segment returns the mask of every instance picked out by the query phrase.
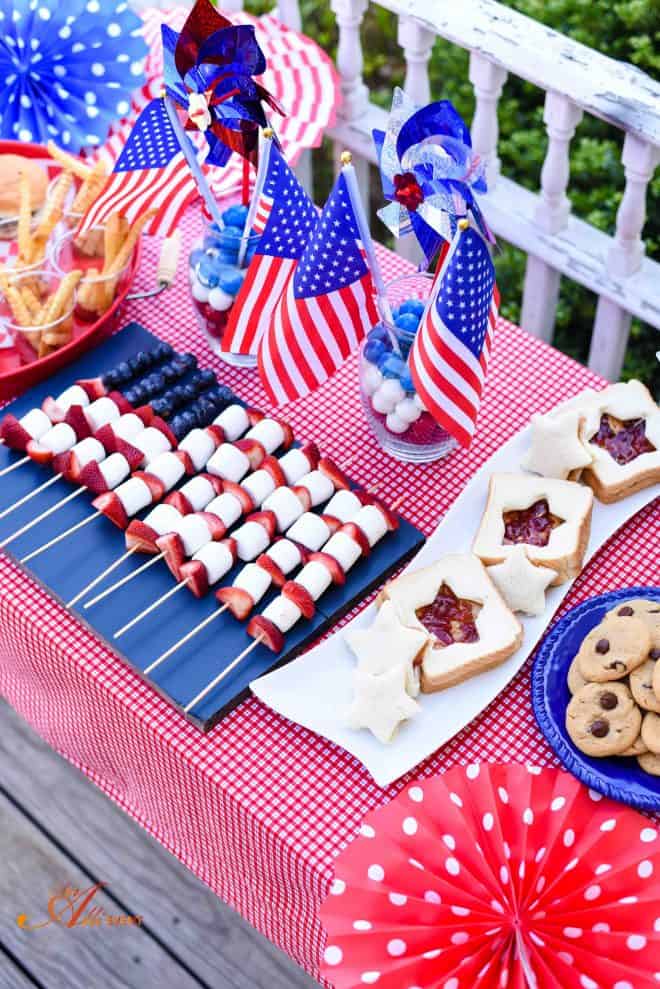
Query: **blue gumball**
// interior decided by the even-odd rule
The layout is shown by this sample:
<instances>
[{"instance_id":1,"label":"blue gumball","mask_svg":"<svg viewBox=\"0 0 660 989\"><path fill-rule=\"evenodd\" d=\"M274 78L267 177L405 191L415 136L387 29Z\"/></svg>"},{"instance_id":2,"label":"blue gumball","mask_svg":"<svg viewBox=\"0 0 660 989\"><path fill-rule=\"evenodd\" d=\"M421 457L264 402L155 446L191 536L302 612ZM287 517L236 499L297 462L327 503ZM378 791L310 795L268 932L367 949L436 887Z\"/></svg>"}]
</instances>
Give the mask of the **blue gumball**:
<instances>
[{"instance_id":1,"label":"blue gumball","mask_svg":"<svg viewBox=\"0 0 660 989\"><path fill-rule=\"evenodd\" d=\"M387 329L381 324L377 324L368 334L368 339L371 340L385 341L389 340L389 335Z\"/></svg>"},{"instance_id":2,"label":"blue gumball","mask_svg":"<svg viewBox=\"0 0 660 989\"><path fill-rule=\"evenodd\" d=\"M206 256L205 251L201 248L197 248L192 251L190 255L189 262L191 267L195 268L200 261Z\"/></svg>"},{"instance_id":3,"label":"blue gumball","mask_svg":"<svg viewBox=\"0 0 660 989\"><path fill-rule=\"evenodd\" d=\"M395 322L395 326L404 333L414 333L417 331L419 324L419 317L409 312L404 313L400 313Z\"/></svg>"},{"instance_id":4,"label":"blue gumball","mask_svg":"<svg viewBox=\"0 0 660 989\"><path fill-rule=\"evenodd\" d=\"M399 378L405 372L406 366L404 361L397 354L389 354L379 366L382 373L385 378Z\"/></svg>"},{"instance_id":5,"label":"blue gumball","mask_svg":"<svg viewBox=\"0 0 660 989\"><path fill-rule=\"evenodd\" d=\"M207 255L200 260L196 268L197 276L202 284L209 288L213 288L217 286L219 277L218 272L218 267L216 262L216 258Z\"/></svg>"},{"instance_id":6,"label":"blue gumball","mask_svg":"<svg viewBox=\"0 0 660 989\"><path fill-rule=\"evenodd\" d=\"M424 303L418 299L410 299L403 303L399 308L399 314L407 313L411 313L419 318L423 314L425 307Z\"/></svg>"},{"instance_id":7,"label":"blue gumball","mask_svg":"<svg viewBox=\"0 0 660 989\"><path fill-rule=\"evenodd\" d=\"M229 207L223 212L222 216L225 226L235 226L243 230L247 217L249 207L238 204Z\"/></svg>"},{"instance_id":8,"label":"blue gumball","mask_svg":"<svg viewBox=\"0 0 660 989\"><path fill-rule=\"evenodd\" d=\"M217 249L220 247L222 231L220 227L216 223L212 223L209 227L203 243L205 249L213 248Z\"/></svg>"},{"instance_id":9,"label":"blue gumball","mask_svg":"<svg viewBox=\"0 0 660 989\"><path fill-rule=\"evenodd\" d=\"M228 225L223 230L220 237L220 247L225 250L234 250L238 251L243 233L242 228L234 225Z\"/></svg>"},{"instance_id":10,"label":"blue gumball","mask_svg":"<svg viewBox=\"0 0 660 989\"><path fill-rule=\"evenodd\" d=\"M382 341L369 339L365 345L364 350L364 356L367 361L377 365L387 352L384 347Z\"/></svg>"},{"instance_id":11,"label":"blue gumball","mask_svg":"<svg viewBox=\"0 0 660 989\"><path fill-rule=\"evenodd\" d=\"M235 297L238 293L242 285L244 277L244 273L240 270L235 268L224 268L219 279L219 287L230 296Z\"/></svg>"},{"instance_id":12,"label":"blue gumball","mask_svg":"<svg viewBox=\"0 0 660 989\"><path fill-rule=\"evenodd\" d=\"M401 385L405 392L410 393L415 391L415 387L411 375L410 370L406 365L406 369L400 377L400 381Z\"/></svg>"}]
</instances>

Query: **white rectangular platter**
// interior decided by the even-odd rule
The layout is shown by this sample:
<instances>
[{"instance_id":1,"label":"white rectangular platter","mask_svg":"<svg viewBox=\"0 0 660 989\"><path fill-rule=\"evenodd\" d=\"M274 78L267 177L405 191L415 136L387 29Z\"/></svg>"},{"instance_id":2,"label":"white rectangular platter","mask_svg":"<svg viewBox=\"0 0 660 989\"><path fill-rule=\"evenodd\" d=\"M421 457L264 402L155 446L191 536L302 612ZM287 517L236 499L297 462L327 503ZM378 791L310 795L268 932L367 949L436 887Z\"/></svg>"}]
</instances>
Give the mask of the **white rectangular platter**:
<instances>
[{"instance_id":1,"label":"white rectangular platter","mask_svg":"<svg viewBox=\"0 0 660 989\"><path fill-rule=\"evenodd\" d=\"M417 766L478 716L507 685L520 669L545 631L572 584L567 583L550 590L546 596L546 609L541 615L533 617L520 616L524 631L523 643L517 652L499 667L444 691L420 696L421 710L413 720L403 725L390 745L382 745L368 731L355 731L346 725L345 714L350 707L355 660L344 640L345 630L369 626L374 620L376 608L373 603L327 639L291 663L252 682L250 686L256 696L276 712L337 744L358 758L380 786L385 787ZM518 472L529 443L529 426L509 440L476 472L421 550L405 569L411 571L428 565L447 553L469 552L485 507L490 475L495 472ZM660 494L660 484L611 505L594 502L591 536L585 558L585 565L603 544L632 516Z\"/></svg>"}]
</instances>

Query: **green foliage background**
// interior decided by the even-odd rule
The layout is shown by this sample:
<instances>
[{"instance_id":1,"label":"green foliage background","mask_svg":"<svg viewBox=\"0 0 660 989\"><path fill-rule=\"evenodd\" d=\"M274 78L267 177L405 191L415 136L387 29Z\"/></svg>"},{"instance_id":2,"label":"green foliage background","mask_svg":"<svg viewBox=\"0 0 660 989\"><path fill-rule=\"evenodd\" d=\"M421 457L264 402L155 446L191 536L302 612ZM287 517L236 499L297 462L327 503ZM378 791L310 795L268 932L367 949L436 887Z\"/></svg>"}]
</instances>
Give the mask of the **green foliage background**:
<instances>
[{"instance_id":1,"label":"green foliage background","mask_svg":"<svg viewBox=\"0 0 660 989\"><path fill-rule=\"evenodd\" d=\"M609 56L634 64L655 78L660 74L660 0L501 0L506 4ZM574 213L604 231L612 232L625 181L621 161L622 133L585 114L571 147L571 178L569 188ZM509 76L499 106L500 139L499 148L503 173L529 188L537 191L547 142L543 121L543 92L517 78ZM389 108L392 86L402 83L405 69L402 53L396 41L396 19L387 11L371 3L363 26L364 76L374 102ZM592 293L563 278L554 342L560 349L586 363L596 301ZM431 93L434 99L449 98L467 122L471 120L475 102L468 78L468 53L438 38L430 62ZM654 355L660 347L660 335L653 327L634 320L623 377L641 377L657 395L660 391L660 365ZM526 256L510 245L501 244L503 249L496 262L504 316L518 322ZM336 25L328 0L300 0L304 31L334 56L337 42ZM649 190L645 237L647 254L660 261L660 173L658 169ZM321 202L331 183L330 148L315 154L316 199ZM250 0L248 8L259 13L270 8L269 0ZM372 209L381 205L378 181L372 181ZM371 227L378 239L385 240L386 230L375 217Z\"/></svg>"}]
</instances>

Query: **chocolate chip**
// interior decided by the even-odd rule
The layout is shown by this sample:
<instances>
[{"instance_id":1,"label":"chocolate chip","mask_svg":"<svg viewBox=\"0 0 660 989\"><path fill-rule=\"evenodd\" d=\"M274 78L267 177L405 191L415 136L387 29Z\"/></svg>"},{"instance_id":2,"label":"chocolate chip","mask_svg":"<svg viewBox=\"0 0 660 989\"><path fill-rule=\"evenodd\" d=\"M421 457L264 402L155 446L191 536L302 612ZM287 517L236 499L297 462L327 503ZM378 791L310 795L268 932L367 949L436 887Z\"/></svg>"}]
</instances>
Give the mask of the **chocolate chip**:
<instances>
[{"instance_id":1,"label":"chocolate chip","mask_svg":"<svg viewBox=\"0 0 660 989\"><path fill-rule=\"evenodd\" d=\"M607 665L607 669L617 670L621 669L622 670L626 670L626 666L624 662L616 660Z\"/></svg>"},{"instance_id":2,"label":"chocolate chip","mask_svg":"<svg viewBox=\"0 0 660 989\"><path fill-rule=\"evenodd\" d=\"M605 654L609 652L610 646L609 640L605 638L602 638L597 641L595 648L595 651L599 654Z\"/></svg>"},{"instance_id":3,"label":"chocolate chip","mask_svg":"<svg viewBox=\"0 0 660 989\"><path fill-rule=\"evenodd\" d=\"M633 608L629 606L624 606L618 610L617 614L620 616L633 616L634 612Z\"/></svg>"},{"instance_id":4,"label":"chocolate chip","mask_svg":"<svg viewBox=\"0 0 660 989\"><path fill-rule=\"evenodd\" d=\"M660 614L660 609L650 609L648 612L648 614Z\"/></svg>"},{"instance_id":5,"label":"chocolate chip","mask_svg":"<svg viewBox=\"0 0 660 989\"><path fill-rule=\"evenodd\" d=\"M618 706L618 698L613 692L607 691L600 695L600 705L605 710L612 710Z\"/></svg>"},{"instance_id":6,"label":"chocolate chip","mask_svg":"<svg viewBox=\"0 0 660 989\"><path fill-rule=\"evenodd\" d=\"M598 719L589 726L589 730L594 737L603 738L609 733L609 723L603 719Z\"/></svg>"},{"instance_id":7,"label":"chocolate chip","mask_svg":"<svg viewBox=\"0 0 660 989\"><path fill-rule=\"evenodd\" d=\"M650 651L649 656L651 660L659 660L660 658L660 648L655 648Z\"/></svg>"}]
</instances>

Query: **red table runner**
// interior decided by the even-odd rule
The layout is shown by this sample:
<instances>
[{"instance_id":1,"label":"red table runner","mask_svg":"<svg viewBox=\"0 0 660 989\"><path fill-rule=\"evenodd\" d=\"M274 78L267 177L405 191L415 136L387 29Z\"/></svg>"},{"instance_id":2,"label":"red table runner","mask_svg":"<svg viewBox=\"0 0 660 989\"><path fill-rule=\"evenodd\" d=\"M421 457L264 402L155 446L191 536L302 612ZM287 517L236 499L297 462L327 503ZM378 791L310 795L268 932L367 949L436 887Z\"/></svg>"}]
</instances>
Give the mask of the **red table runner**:
<instances>
[{"instance_id":1,"label":"red table runner","mask_svg":"<svg viewBox=\"0 0 660 989\"><path fill-rule=\"evenodd\" d=\"M396 794L403 782L381 791L357 761L337 747L276 715L253 698L244 702L207 735L202 735L7 558L0 555L0 687L11 704L43 737L249 921L315 976L323 944L317 909L329 886L334 856L355 833L365 812ZM384 455L369 432L359 402L355 358L312 396L283 410L299 438L312 439L341 462L351 456L351 474L367 484L377 481L391 500L405 495L404 514L429 534L476 469L536 411L542 412L583 387L603 383L595 374L504 320L500 321L476 439L471 449L429 466L403 465ZM476 720L412 775L432 775L475 760L553 763L555 759L537 729L531 709L528 663L498 699ZM660 501L656 500L613 537L591 562L568 595L560 613L592 594L628 585L658 582ZM125 309L125 321L136 319L181 350L191 350L253 405L266 408L266 398L254 372L231 370L211 354L199 330L188 295L186 264L182 264L175 286L158 301L133 303ZM409 270L408 264L381 250L385 279ZM197 227L196 213L185 219L186 250ZM149 286L154 260L147 249L147 262L139 280Z\"/></svg>"}]
</instances>

